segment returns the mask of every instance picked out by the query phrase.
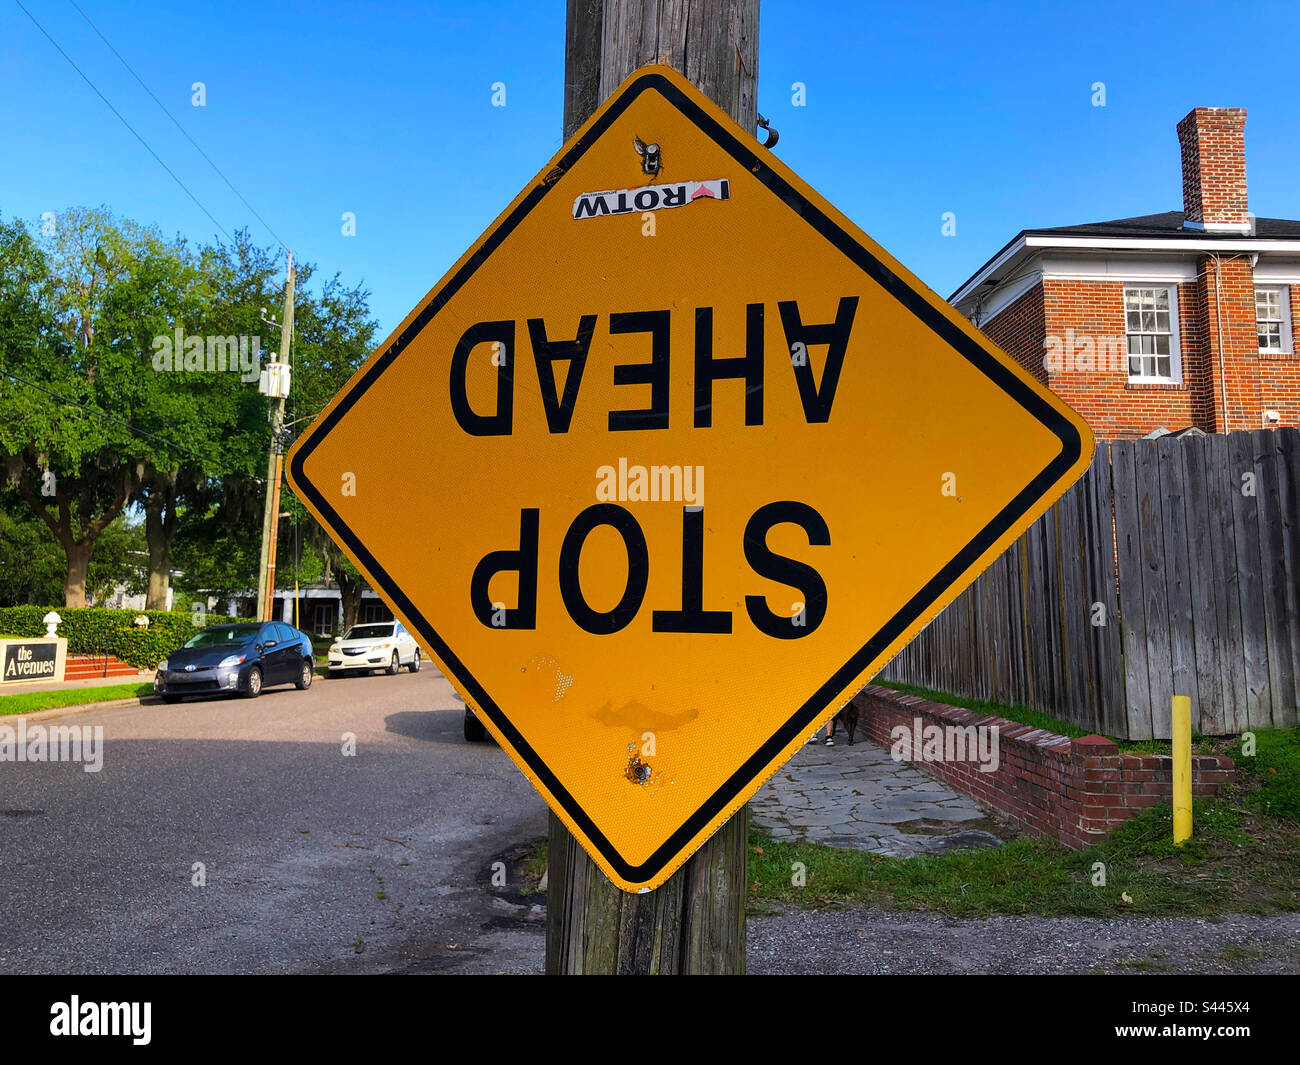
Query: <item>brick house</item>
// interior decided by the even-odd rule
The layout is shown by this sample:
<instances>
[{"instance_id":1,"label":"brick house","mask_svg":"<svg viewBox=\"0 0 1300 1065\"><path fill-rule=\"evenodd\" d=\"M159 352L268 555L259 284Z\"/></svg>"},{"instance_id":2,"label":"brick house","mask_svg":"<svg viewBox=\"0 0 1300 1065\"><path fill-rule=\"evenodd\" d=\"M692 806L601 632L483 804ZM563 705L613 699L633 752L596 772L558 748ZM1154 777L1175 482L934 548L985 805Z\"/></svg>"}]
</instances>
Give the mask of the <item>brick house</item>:
<instances>
[{"instance_id":1,"label":"brick house","mask_svg":"<svg viewBox=\"0 0 1300 1065\"><path fill-rule=\"evenodd\" d=\"M950 297L950 302L1034 375L1075 408L1102 438L1138 438L1161 430L1218 432L1300 425L1300 318L1291 311L1300 307L1300 221L1258 218L1248 212L1244 145L1245 109L1196 108L1176 126L1182 150L1183 210L1099 223L1021 231Z\"/></svg>"}]
</instances>

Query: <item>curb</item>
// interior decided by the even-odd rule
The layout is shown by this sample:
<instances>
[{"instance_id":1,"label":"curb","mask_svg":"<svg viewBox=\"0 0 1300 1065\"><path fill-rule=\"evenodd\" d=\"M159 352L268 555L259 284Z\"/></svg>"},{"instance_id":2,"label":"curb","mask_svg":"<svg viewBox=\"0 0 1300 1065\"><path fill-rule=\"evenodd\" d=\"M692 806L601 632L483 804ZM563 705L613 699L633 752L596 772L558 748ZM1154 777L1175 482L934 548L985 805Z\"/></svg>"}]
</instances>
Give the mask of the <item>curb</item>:
<instances>
[{"instance_id":1,"label":"curb","mask_svg":"<svg viewBox=\"0 0 1300 1065\"><path fill-rule=\"evenodd\" d=\"M155 695L141 697L113 700L59 707L27 713L0 715L0 726L10 720L21 718L28 720L39 720L73 715L98 710L143 706L163 706L162 699Z\"/></svg>"}]
</instances>

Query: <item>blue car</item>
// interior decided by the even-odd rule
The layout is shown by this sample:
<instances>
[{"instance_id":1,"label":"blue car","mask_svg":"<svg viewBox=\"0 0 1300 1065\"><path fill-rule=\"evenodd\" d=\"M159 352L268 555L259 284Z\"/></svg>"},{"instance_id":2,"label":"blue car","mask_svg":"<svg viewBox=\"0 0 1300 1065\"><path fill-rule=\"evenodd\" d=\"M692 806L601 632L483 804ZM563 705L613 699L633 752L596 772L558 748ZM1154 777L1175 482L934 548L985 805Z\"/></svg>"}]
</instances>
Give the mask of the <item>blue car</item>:
<instances>
[{"instance_id":1,"label":"blue car","mask_svg":"<svg viewBox=\"0 0 1300 1065\"><path fill-rule=\"evenodd\" d=\"M310 638L302 632L281 622L252 622L240 624L219 625L204 628L159 664L154 684L156 693L167 703L175 703L185 696L227 693L255 699L266 686L291 683L301 691L310 687L314 674L313 648Z\"/></svg>"}]
</instances>

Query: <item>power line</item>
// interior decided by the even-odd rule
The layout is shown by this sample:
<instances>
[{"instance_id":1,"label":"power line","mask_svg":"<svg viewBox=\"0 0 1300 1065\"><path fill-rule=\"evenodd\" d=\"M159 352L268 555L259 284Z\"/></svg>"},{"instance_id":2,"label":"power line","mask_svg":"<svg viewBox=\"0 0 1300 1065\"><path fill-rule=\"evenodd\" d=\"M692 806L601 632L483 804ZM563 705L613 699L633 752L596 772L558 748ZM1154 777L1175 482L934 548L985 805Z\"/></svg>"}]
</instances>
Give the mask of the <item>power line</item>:
<instances>
[{"instance_id":1,"label":"power line","mask_svg":"<svg viewBox=\"0 0 1300 1065\"><path fill-rule=\"evenodd\" d=\"M207 461L202 455L117 419L106 413L61 395L0 368L0 373L14 381L35 389L67 405L104 419L141 436L146 437L175 451L183 452L203 462Z\"/></svg>"},{"instance_id":2,"label":"power line","mask_svg":"<svg viewBox=\"0 0 1300 1065\"><path fill-rule=\"evenodd\" d=\"M198 144L121 55L74 0L68 0L72 5L126 69L182 134L240 200L280 245L287 252L287 247L278 235Z\"/></svg>"},{"instance_id":3,"label":"power line","mask_svg":"<svg viewBox=\"0 0 1300 1065\"><path fill-rule=\"evenodd\" d=\"M207 216L230 243L234 243L233 238L181 180L167 165L137 131L129 123L28 10L20 0L13 0L47 39L121 122L136 138L199 208Z\"/></svg>"}]
</instances>

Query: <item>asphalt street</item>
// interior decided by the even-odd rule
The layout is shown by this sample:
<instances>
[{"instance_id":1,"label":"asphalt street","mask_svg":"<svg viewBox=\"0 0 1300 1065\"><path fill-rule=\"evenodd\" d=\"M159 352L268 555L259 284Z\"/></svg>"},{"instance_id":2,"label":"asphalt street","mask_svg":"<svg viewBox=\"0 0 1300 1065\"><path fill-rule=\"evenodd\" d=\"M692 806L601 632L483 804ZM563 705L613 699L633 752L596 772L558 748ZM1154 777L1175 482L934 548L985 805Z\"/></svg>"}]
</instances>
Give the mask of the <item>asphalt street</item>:
<instances>
[{"instance_id":1,"label":"asphalt street","mask_svg":"<svg viewBox=\"0 0 1300 1065\"><path fill-rule=\"evenodd\" d=\"M27 723L104 727L103 767L93 774L74 763L0 763L0 973L537 972L542 968L542 916L510 890L491 886L491 862L511 848L546 834L545 804L493 743L469 744L462 737L463 706L447 681L427 665L420 673L317 680L307 692L275 687L255 700L216 699L102 710ZM355 755L344 755L349 735L355 736Z\"/></svg>"},{"instance_id":2,"label":"asphalt street","mask_svg":"<svg viewBox=\"0 0 1300 1065\"><path fill-rule=\"evenodd\" d=\"M52 718L31 716L27 724L103 727L103 769L88 774L80 763L0 761L0 973L540 973L544 962L544 911L534 897L519 893L518 858L547 829L544 805L502 751L490 742L471 744L462 739L463 706L446 680L428 666L420 673L316 681L307 692L276 687L255 700L214 700L96 710ZM749 918L748 965L750 973L1276 973L1300 971L1300 916L1102 920L1002 916L979 921L849 906L832 911L790 909ZM506 884L492 884L495 861L504 862Z\"/></svg>"}]
</instances>

